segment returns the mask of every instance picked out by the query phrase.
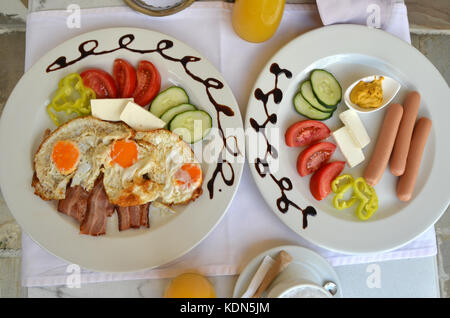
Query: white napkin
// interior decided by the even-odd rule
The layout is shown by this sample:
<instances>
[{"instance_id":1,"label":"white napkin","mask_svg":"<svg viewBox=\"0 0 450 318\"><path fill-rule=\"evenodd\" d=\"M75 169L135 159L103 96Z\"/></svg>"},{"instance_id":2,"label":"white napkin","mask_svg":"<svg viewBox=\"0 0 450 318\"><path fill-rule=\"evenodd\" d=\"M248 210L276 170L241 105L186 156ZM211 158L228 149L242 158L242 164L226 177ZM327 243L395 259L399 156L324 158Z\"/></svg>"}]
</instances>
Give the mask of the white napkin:
<instances>
[{"instance_id":1,"label":"white napkin","mask_svg":"<svg viewBox=\"0 0 450 318\"><path fill-rule=\"evenodd\" d=\"M316 2L322 21L325 25L341 23L350 23L370 25L379 28L384 28L389 24L393 7L396 1L397 0L317 0Z\"/></svg>"},{"instance_id":2,"label":"white napkin","mask_svg":"<svg viewBox=\"0 0 450 318\"><path fill-rule=\"evenodd\" d=\"M233 90L244 117L248 99L253 85L260 71L270 57L282 46L300 34L322 25L316 5L287 5L279 28L274 37L265 43L254 44L243 41L234 32L231 25L231 14L232 4L219 2L196 2L193 6L175 15L162 18L156 18L139 14L126 7L81 10L81 28L66 28L66 19L70 13L63 11L45 11L32 13L28 16L26 39L26 65L27 69L49 50L71 37L96 29L121 26L147 28L163 32L181 40L199 51L219 69ZM132 273L103 273L81 270L81 283L138 279L172 277L190 269L195 269L205 275L237 275L250 259L268 249L285 244L294 244L313 249L326 258L333 266L435 255L437 250L434 227L420 237L402 248L382 254L363 256L342 255L318 247L307 242L285 226L266 204L259 192L246 164L238 191L226 215L221 222L208 237L189 253L171 263L156 269ZM24 234L23 238L22 281L24 286L64 285L75 268L41 248ZM384 29L409 42L409 30L406 8L403 4L396 4L393 9L391 23Z\"/></svg>"},{"instance_id":3,"label":"white napkin","mask_svg":"<svg viewBox=\"0 0 450 318\"><path fill-rule=\"evenodd\" d=\"M246 290L241 296L241 298L249 298L253 296L256 292L264 279L264 278L272 266L275 262L273 258L268 255L266 255L263 259L260 265L251 280Z\"/></svg>"},{"instance_id":4,"label":"white napkin","mask_svg":"<svg viewBox=\"0 0 450 318\"><path fill-rule=\"evenodd\" d=\"M396 24L397 15L392 13L400 6L400 4L396 5L397 0L316 0L317 5L320 16L324 25L344 23L349 23L366 25L370 27L381 28L395 34L406 41L410 43L410 34L408 29L397 28L396 32L392 32L392 26Z\"/></svg>"}]
</instances>

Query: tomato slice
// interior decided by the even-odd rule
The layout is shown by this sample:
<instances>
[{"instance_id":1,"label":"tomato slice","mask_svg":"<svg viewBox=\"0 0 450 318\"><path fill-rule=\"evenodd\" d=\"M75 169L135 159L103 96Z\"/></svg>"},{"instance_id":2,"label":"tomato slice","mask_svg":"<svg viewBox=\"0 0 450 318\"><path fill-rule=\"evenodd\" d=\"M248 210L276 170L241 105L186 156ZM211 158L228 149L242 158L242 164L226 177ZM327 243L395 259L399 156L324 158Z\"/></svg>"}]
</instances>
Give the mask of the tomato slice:
<instances>
[{"instance_id":1,"label":"tomato slice","mask_svg":"<svg viewBox=\"0 0 450 318\"><path fill-rule=\"evenodd\" d=\"M330 135L331 131L324 123L314 120L304 120L291 125L287 130L285 135L285 139L287 146L292 147L306 146L312 144L312 143L326 138Z\"/></svg>"},{"instance_id":2,"label":"tomato slice","mask_svg":"<svg viewBox=\"0 0 450 318\"><path fill-rule=\"evenodd\" d=\"M327 142L320 142L310 146L302 151L299 155L297 161L297 170L301 177L311 174L327 163L330 158L335 151L336 147L333 143Z\"/></svg>"},{"instance_id":3,"label":"tomato slice","mask_svg":"<svg viewBox=\"0 0 450 318\"><path fill-rule=\"evenodd\" d=\"M150 62L145 60L139 61L137 72L137 86L133 96L134 98L134 102L141 106L149 104L158 93L160 89L161 85L161 78L159 73L155 66Z\"/></svg>"},{"instance_id":4,"label":"tomato slice","mask_svg":"<svg viewBox=\"0 0 450 318\"><path fill-rule=\"evenodd\" d=\"M96 98L100 99L103 98L117 98L117 89L113 77L108 73L100 69L88 69L80 74L83 80L83 84L88 87L94 90L96 94Z\"/></svg>"},{"instance_id":5,"label":"tomato slice","mask_svg":"<svg viewBox=\"0 0 450 318\"><path fill-rule=\"evenodd\" d=\"M345 163L344 161L336 161L327 164L316 171L310 180L310 190L315 199L319 200L319 201L323 199L328 196L331 191L331 183L342 171L344 169Z\"/></svg>"},{"instance_id":6,"label":"tomato slice","mask_svg":"<svg viewBox=\"0 0 450 318\"><path fill-rule=\"evenodd\" d=\"M113 71L113 75L116 85L118 93L118 97L125 98L132 97L136 87L136 71L132 65L125 60L121 59L116 59L114 62Z\"/></svg>"}]
</instances>

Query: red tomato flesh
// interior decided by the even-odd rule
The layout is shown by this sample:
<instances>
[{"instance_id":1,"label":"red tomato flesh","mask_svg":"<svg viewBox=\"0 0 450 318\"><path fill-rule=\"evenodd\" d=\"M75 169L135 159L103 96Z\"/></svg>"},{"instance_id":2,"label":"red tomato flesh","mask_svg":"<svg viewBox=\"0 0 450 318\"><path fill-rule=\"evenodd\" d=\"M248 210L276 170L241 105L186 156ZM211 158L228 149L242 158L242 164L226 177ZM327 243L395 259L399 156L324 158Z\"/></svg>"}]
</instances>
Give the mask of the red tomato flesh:
<instances>
[{"instance_id":1,"label":"red tomato flesh","mask_svg":"<svg viewBox=\"0 0 450 318\"><path fill-rule=\"evenodd\" d=\"M113 71L113 75L116 85L118 93L118 97L123 98L128 98L133 96L136 87L136 83L137 79L136 76L136 72L134 68L131 64L126 61L122 59L116 59L114 62Z\"/></svg>"},{"instance_id":2,"label":"red tomato flesh","mask_svg":"<svg viewBox=\"0 0 450 318\"><path fill-rule=\"evenodd\" d=\"M314 173L310 180L310 190L315 199L319 200L319 201L323 199L328 196L331 191L331 183L342 171L344 169L345 163L344 161L338 161L329 163L322 167Z\"/></svg>"},{"instance_id":3,"label":"red tomato flesh","mask_svg":"<svg viewBox=\"0 0 450 318\"><path fill-rule=\"evenodd\" d=\"M336 147L333 143L327 142L320 142L310 146L302 151L299 155L297 161L297 170L301 177L311 174L327 163L330 158L335 151Z\"/></svg>"},{"instance_id":4,"label":"red tomato flesh","mask_svg":"<svg viewBox=\"0 0 450 318\"><path fill-rule=\"evenodd\" d=\"M137 86L133 96L135 103L141 106L145 106L149 104L158 93L160 89L161 85L161 78L159 73L155 66L150 62L145 60L139 62L137 73Z\"/></svg>"},{"instance_id":5,"label":"red tomato flesh","mask_svg":"<svg viewBox=\"0 0 450 318\"><path fill-rule=\"evenodd\" d=\"M80 74L83 80L83 84L88 87L92 89L96 94L96 99L107 98L117 98L117 89L114 80L110 74L100 69L88 69Z\"/></svg>"},{"instance_id":6,"label":"red tomato flesh","mask_svg":"<svg viewBox=\"0 0 450 318\"><path fill-rule=\"evenodd\" d=\"M314 142L327 138L331 132L329 128L323 123L318 121L312 120L304 120L291 125L288 129L285 134L285 139L287 146L292 147L306 146L311 144Z\"/></svg>"}]
</instances>

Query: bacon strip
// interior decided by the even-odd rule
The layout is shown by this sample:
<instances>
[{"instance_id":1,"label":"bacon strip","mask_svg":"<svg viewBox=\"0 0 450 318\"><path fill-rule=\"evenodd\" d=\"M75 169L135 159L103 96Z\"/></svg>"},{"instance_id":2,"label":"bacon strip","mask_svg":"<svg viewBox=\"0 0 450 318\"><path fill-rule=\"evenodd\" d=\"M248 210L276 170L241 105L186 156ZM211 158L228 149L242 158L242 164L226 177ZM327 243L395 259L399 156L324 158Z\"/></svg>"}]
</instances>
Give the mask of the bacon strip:
<instances>
[{"instance_id":1,"label":"bacon strip","mask_svg":"<svg viewBox=\"0 0 450 318\"><path fill-rule=\"evenodd\" d=\"M106 228L107 218L111 216L117 208L110 203L103 185L103 178L101 175L96 181L94 187L89 193L80 186L68 187L66 191L66 195L65 199L59 201L58 206L58 211L74 218L81 224L80 229L80 234L84 234L96 236L105 234ZM149 228L149 210L150 202L144 205L125 207L117 207L119 222L119 230L121 231L133 228L139 228L142 226Z\"/></svg>"},{"instance_id":2,"label":"bacon strip","mask_svg":"<svg viewBox=\"0 0 450 318\"><path fill-rule=\"evenodd\" d=\"M59 200L58 205L58 211L74 218L79 222L82 223L85 217L87 210L89 193L82 188L82 187L78 185L73 187L69 186L66 191L66 195L65 199Z\"/></svg>"},{"instance_id":3,"label":"bacon strip","mask_svg":"<svg viewBox=\"0 0 450 318\"><path fill-rule=\"evenodd\" d=\"M107 217L111 216L114 212L115 206L109 202L108 198L103 186L103 177L99 177L96 181L94 187L90 193L87 203L87 211L86 216L81 224L80 229L80 233L95 236L101 235L105 234L106 230L106 225Z\"/></svg>"},{"instance_id":4,"label":"bacon strip","mask_svg":"<svg viewBox=\"0 0 450 318\"><path fill-rule=\"evenodd\" d=\"M119 220L119 231L126 230L130 228L139 228L142 226L149 228L150 227L149 220L149 215L148 217L150 202L142 205L137 206L123 207L117 207L118 216Z\"/></svg>"}]
</instances>

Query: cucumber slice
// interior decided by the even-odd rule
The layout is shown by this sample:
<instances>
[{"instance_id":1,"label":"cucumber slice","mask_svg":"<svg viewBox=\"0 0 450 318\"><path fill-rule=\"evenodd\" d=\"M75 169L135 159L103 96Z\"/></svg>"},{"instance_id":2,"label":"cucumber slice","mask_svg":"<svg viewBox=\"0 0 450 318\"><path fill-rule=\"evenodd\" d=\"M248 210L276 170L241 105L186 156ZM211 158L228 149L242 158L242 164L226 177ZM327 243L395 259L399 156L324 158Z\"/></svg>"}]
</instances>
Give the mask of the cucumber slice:
<instances>
[{"instance_id":1,"label":"cucumber slice","mask_svg":"<svg viewBox=\"0 0 450 318\"><path fill-rule=\"evenodd\" d=\"M319 120L324 120L330 118L333 114L333 112L323 112L315 108L305 100L301 92L298 92L295 96L293 102L294 102L294 106L297 112L302 115L310 119Z\"/></svg>"},{"instance_id":2,"label":"cucumber slice","mask_svg":"<svg viewBox=\"0 0 450 318\"><path fill-rule=\"evenodd\" d=\"M324 106L318 101L314 94L312 88L311 83L308 79L308 81L304 81L300 86L300 91L304 99L313 107L323 112L332 112L334 111L336 107L332 107Z\"/></svg>"},{"instance_id":3,"label":"cucumber slice","mask_svg":"<svg viewBox=\"0 0 450 318\"><path fill-rule=\"evenodd\" d=\"M158 117L162 115L169 109L177 105L189 103L189 98L185 90L180 87L176 86L172 86L158 94L152 102L149 109L151 113Z\"/></svg>"},{"instance_id":4,"label":"cucumber slice","mask_svg":"<svg viewBox=\"0 0 450 318\"><path fill-rule=\"evenodd\" d=\"M162 120L167 123L169 123L176 115L186 111L196 110L196 108L194 105L190 104L180 104L182 105L175 106L167 110L160 118Z\"/></svg>"},{"instance_id":5,"label":"cucumber slice","mask_svg":"<svg viewBox=\"0 0 450 318\"><path fill-rule=\"evenodd\" d=\"M169 130L177 134L185 141L189 143L194 143L198 141L203 139L209 132L212 126L212 118L207 112L199 110L195 110L193 111L186 111L177 115L170 121L169 126Z\"/></svg>"},{"instance_id":6,"label":"cucumber slice","mask_svg":"<svg viewBox=\"0 0 450 318\"><path fill-rule=\"evenodd\" d=\"M340 84L332 74L324 70L318 69L312 71L310 79L313 92L318 101L323 105L327 107L333 107L337 105L341 101L342 95L342 90Z\"/></svg>"}]
</instances>

